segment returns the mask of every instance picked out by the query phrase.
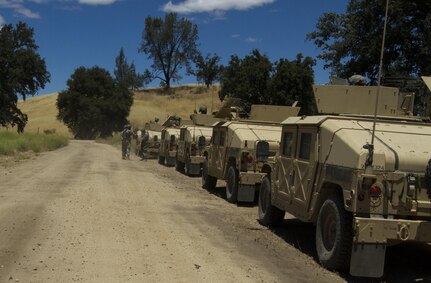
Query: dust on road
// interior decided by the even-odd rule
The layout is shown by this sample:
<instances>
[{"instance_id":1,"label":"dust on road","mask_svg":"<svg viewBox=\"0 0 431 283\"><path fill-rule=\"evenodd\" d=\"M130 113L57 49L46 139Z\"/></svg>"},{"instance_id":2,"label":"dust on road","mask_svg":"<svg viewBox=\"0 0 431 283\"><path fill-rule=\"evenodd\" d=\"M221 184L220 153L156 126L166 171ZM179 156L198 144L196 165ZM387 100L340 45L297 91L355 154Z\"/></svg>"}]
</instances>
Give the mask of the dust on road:
<instances>
[{"instance_id":1,"label":"dust on road","mask_svg":"<svg viewBox=\"0 0 431 283\"><path fill-rule=\"evenodd\" d=\"M316 263L313 245L313 226L290 219L279 229L272 231L259 225L256 220L256 207L231 205L224 200L220 189L211 193L200 189L200 178L189 178L180 174L173 169L160 166L156 161L122 160L119 150L107 145L90 142L72 141L68 147L41 156L8 169L0 168L0 282L338 282L353 279L345 274L343 278L322 268ZM415 277L427 278L430 274L418 269ZM430 258L429 249L424 254Z\"/></svg>"}]
</instances>

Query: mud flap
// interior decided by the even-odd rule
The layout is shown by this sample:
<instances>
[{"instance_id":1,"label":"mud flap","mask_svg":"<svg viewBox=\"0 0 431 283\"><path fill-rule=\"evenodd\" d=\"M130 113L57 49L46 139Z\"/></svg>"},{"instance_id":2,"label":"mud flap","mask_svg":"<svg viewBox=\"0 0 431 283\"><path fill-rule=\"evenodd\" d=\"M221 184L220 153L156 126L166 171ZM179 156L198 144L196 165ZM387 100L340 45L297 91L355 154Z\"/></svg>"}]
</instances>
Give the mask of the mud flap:
<instances>
[{"instance_id":1,"label":"mud flap","mask_svg":"<svg viewBox=\"0 0 431 283\"><path fill-rule=\"evenodd\" d=\"M251 185L239 184L238 187L238 194L237 201L240 202L253 202L255 197L255 185Z\"/></svg>"},{"instance_id":2,"label":"mud flap","mask_svg":"<svg viewBox=\"0 0 431 283\"><path fill-rule=\"evenodd\" d=\"M188 170L189 175L200 175L201 171L201 164L190 164L189 167L189 172Z\"/></svg>"},{"instance_id":3,"label":"mud flap","mask_svg":"<svg viewBox=\"0 0 431 283\"><path fill-rule=\"evenodd\" d=\"M351 259L350 266L350 273L352 276L369 277L378 278L383 276L384 270L386 248L386 244L353 244L352 249Z\"/></svg>"}]
</instances>

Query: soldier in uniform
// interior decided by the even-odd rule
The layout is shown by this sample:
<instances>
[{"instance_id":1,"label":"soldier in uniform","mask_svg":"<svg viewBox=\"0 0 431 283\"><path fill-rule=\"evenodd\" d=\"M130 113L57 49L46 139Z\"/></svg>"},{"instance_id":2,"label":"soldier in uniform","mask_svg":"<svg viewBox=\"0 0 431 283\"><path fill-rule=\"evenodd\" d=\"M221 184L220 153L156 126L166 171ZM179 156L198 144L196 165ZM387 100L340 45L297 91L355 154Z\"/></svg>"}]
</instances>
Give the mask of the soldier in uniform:
<instances>
[{"instance_id":1,"label":"soldier in uniform","mask_svg":"<svg viewBox=\"0 0 431 283\"><path fill-rule=\"evenodd\" d=\"M131 139L133 135L133 133L131 130L131 126L129 125L125 125L123 131L121 132L122 150L122 158L125 159L127 158L128 160L130 157L130 151Z\"/></svg>"},{"instance_id":2,"label":"soldier in uniform","mask_svg":"<svg viewBox=\"0 0 431 283\"><path fill-rule=\"evenodd\" d=\"M145 158L145 153L147 146L148 148L149 140L149 136L148 132L144 129L141 130L141 135L142 139L141 141L140 148L141 160L144 160Z\"/></svg>"}]
</instances>

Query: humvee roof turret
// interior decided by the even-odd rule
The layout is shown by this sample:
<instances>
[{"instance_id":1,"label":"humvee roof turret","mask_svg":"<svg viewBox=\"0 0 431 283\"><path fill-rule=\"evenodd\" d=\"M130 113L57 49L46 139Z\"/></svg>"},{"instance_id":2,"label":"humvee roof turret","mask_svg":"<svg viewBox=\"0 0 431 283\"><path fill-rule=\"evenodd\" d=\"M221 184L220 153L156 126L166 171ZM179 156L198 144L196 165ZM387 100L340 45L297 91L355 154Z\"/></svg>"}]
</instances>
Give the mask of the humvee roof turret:
<instances>
[{"instance_id":1,"label":"humvee roof turret","mask_svg":"<svg viewBox=\"0 0 431 283\"><path fill-rule=\"evenodd\" d=\"M391 98L399 96L391 89L387 89L388 98L383 95L381 101L387 108L379 107L381 116L376 117L376 126L374 148L370 147L374 118L369 116L372 112L360 112L367 115L291 117L282 122L281 146L275 162L263 164L262 172L268 173L261 183L259 198L259 222L264 225L278 225L283 220L285 211L303 221L316 223L316 249L321 264L329 269L341 269L349 267L352 275L370 277L380 277L383 273L386 246L407 241L431 242L431 125L407 114L411 108L404 112L394 108L400 104ZM336 95L350 95L353 90L361 93L357 86L343 86ZM362 94L373 93L377 87L363 87ZM346 113L348 108L339 107L337 111ZM323 107L322 97L320 110L338 106ZM375 109L372 102L369 109ZM366 110L365 104L361 109ZM321 95L325 91L318 91Z\"/></svg>"}]
</instances>

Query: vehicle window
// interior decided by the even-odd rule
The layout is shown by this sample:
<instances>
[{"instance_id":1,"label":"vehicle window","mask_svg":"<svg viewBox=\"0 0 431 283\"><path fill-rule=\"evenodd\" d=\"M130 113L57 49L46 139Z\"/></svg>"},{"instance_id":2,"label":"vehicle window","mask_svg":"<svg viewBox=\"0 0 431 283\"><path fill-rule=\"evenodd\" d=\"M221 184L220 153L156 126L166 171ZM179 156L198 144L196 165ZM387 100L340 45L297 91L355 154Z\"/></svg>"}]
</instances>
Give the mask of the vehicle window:
<instances>
[{"instance_id":1,"label":"vehicle window","mask_svg":"<svg viewBox=\"0 0 431 283\"><path fill-rule=\"evenodd\" d=\"M310 133L301 133L300 147L299 158L301 159L308 160L310 159L311 147L312 134Z\"/></svg>"},{"instance_id":2,"label":"vehicle window","mask_svg":"<svg viewBox=\"0 0 431 283\"><path fill-rule=\"evenodd\" d=\"M224 146L225 142L225 132L221 131L220 134L220 141L219 145L222 146Z\"/></svg>"},{"instance_id":3,"label":"vehicle window","mask_svg":"<svg viewBox=\"0 0 431 283\"><path fill-rule=\"evenodd\" d=\"M293 157L292 156L293 148L293 133L291 132L285 132L283 136L283 156Z\"/></svg>"}]
</instances>

